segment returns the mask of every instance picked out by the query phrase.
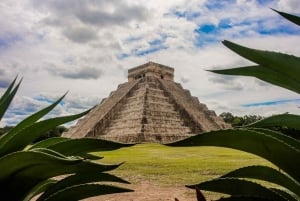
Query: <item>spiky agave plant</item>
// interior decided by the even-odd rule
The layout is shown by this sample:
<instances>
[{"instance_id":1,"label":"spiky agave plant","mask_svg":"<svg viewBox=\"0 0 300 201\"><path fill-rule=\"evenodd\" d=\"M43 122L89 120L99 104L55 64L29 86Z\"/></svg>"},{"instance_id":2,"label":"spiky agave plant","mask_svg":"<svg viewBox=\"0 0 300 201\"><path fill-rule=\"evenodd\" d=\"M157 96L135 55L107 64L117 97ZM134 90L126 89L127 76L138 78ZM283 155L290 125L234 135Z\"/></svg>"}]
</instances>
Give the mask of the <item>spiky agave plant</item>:
<instances>
[{"instance_id":1,"label":"spiky agave plant","mask_svg":"<svg viewBox=\"0 0 300 201\"><path fill-rule=\"evenodd\" d=\"M300 200L300 142L281 133L268 129L275 126L285 126L291 128L300 129L300 115L284 114L281 115L273 116L244 127L236 129L215 131L195 136L175 143L169 144L171 146L217 146L231 148L251 153L264 158L274 164L277 168L262 166L249 166L235 170L219 178L193 185L187 187L223 193L230 196L222 198L218 200L239 201L288 201ZM241 46L225 40L223 44L227 47L243 57L253 61L256 65L223 70L214 70L211 72L222 74L231 75L252 76L275 85L300 93L300 58L295 56L275 52L256 50ZM291 14L275 11L284 17L300 26L300 18ZM260 180L265 181L264 185L253 182L253 180ZM276 184L277 188L270 187L270 183Z\"/></svg>"},{"instance_id":2,"label":"spiky agave plant","mask_svg":"<svg viewBox=\"0 0 300 201\"><path fill-rule=\"evenodd\" d=\"M113 182L128 183L128 182L106 172L116 168L121 164L112 165L102 164L94 161L102 158L88 154L89 152L96 151L117 149L128 145L96 139L91 139L87 138L81 139L70 139L62 137L51 138L34 144L32 143L47 131L57 126L81 117L89 112L88 111L75 115L54 118L43 120L40 119L51 111L65 97L63 96L52 104L26 118L9 131L0 137L0 200L15 201L29 201L33 198L39 201L66 201L64 200L73 201L78 200L93 196L113 193L126 192L131 190L111 185L104 184L103 182ZM21 81L17 84L15 78L0 99L0 118L1 120L14 97L20 85Z\"/></svg>"}]
</instances>

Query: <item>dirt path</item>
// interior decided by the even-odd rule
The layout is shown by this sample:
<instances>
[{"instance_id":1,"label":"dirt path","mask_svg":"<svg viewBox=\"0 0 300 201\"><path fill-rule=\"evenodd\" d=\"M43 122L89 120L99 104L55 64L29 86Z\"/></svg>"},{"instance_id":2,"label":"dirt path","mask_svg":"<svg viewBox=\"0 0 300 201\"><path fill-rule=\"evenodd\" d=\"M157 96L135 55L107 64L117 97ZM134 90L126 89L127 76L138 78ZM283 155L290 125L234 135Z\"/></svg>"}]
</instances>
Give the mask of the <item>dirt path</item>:
<instances>
[{"instance_id":1,"label":"dirt path","mask_svg":"<svg viewBox=\"0 0 300 201\"><path fill-rule=\"evenodd\" d=\"M149 183L140 183L142 184L134 185L130 185L130 187L129 188L134 190L134 192L126 193L114 194L102 196L86 199L83 201L174 201L176 197L179 201L196 201L195 192L184 187L185 186L169 187L161 187L157 185Z\"/></svg>"}]
</instances>

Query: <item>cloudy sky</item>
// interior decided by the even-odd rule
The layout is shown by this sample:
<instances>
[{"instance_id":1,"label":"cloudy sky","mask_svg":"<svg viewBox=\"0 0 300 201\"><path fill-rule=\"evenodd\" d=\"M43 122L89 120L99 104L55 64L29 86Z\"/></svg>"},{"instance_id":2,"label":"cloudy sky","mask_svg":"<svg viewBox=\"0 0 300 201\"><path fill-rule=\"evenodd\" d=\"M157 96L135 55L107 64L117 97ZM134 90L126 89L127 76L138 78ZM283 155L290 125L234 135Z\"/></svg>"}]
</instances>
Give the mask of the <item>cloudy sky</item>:
<instances>
[{"instance_id":1,"label":"cloudy sky","mask_svg":"<svg viewBox=\"0 0 300 201\"><path fill-rule=\"evenodd\" d=\"M266 116L283 112L300 113L300 96L294 93L252 78L224 76L211 73L204 70L235 67L249 64L249 62L235 54L220 43L225 39L257 49L267 49L300 56L300 28L284 20L269 8L300 15L300 0L166 0L162 1L152 0L38 0L0 0L0 92L3 92L11 80L17 75L24 78L18 94L0 126L14 124L29 114L43 107L68 91L68 95L51 115L62 115L78 113L98 103L121 83L126 82L128 69L142 64L148 61L152 61L170 66L175 68L175 81L180 83L202 102L219 114L223 112L231 112L236 115L257 114Z\"/></svg>"}]
</instances>

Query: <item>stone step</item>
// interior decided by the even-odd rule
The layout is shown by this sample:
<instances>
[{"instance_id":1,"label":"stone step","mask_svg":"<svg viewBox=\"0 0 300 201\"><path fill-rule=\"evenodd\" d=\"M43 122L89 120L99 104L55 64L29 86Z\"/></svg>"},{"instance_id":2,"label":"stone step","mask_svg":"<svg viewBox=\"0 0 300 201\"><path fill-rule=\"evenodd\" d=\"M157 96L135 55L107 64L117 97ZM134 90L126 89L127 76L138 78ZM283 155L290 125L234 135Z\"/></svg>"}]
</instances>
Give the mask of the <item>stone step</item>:
<instances>
[{"instance_id":1,"label":"stone step","mask_svg":"<svg viewBox=\"0 0 300 201\"><path fill-rule=\"evenodd\" d=\"M141 124L142 120L142 116L138 117L130 118L119 119L116 119L112 120L110 125L112 126L115 125L119 125L121 124L126 125L137 124Z\"/></svg>"},{"instance_id":2,"label":"stone step","mask_svg":"<svg viewBox=\"0 0 300 201\"><path fill-rule=\"evenodd\" d=\"M159 103L151 103L149 106L149 103L145 109L145 115L157 116L158 115L165 115L168 117L173 116L171 115L179 116L179 114L178 112L174 110L173 106L169 104ZM135 114L138 115L142 115L144 111L144 108L142 104L137 104L139 105L131 106L127 106L125 105L120 111L116 113L116 118L122 118L127 115L131 115Z\"/></svg>"},{"instance_id":3,"label":"stone step","mask_svg":"<svg viewBox=\"0 0 300 201\"><path fill-rule=\"evenodd\" d=\"M160 96L149 94L147 95L147 99L148 101L157 102L169 102L170 101L168 97L164 96Z\"/></svg>"},{"instance_id":4,"label":"stone step","mask_svg":"<svg viewBox=\"0 0 300 201\"><path fill-rule=\"evenodd\" d=\"M139 129L143 126L139 123L141 122L134 122L136 123L128 124L118 124L120 125L115 124L111 125L108 129L108 130L121 129L125 129L123 128L128 129L132 129L139 128Z\"/></svg>"},{"instance_id":5,"label":"stone step","mask_svg":"<svg viewBox=\"0 0 300 201\"><path fill-rule=\"evenodd\" d=\"M132 96L127 98L127 102L142 101L144 101L144 96L142 95L135 95L137 96Z\"/></svg>"},{"instance_id":6,"label":"stone step","mask_svg":"<svg viewBox=\"0 0 300 201\"><path fill-rule=\"evenodd\" d=\"M129 119L133 119L138 117L142 117L143 113L142 112L140 113L133 112L131 113L121 114L117 114L115 118L117 120Z\"/></svg>"},{"instance_id":7,"label":"stone step","mask_svg":"<svg viewBox=\"0 0 300 201\"><path fill-rule=\"evenodd\" d=\"M133 113L139 114L143 114L143 110L145 110L141 107L142 108L136 107L132 108L134 107L130 108L126 109L128 108L123 108L123 109L116 113L116 116L122 115L120 116L127 115Z\"/></svg>"},{"instance_id":8,"label":"stone step","mask_svg":"<svg viewBox=\"0 0 300 201\"><path fill-rule=\"evenodd\" d=\"M113 127L109 127L111 128L106 129L103 133L108 136L113 135L123 135L132 134L136 134L141 132L141 127L130 128L124 127L126 128Z\"/></svg>"},{"instance_id":9,"label":"stone step","mask_svg":"<svg viewBox=\"0 0 300 201\"><path fill-rule=\"evenodd\" d=\"M173 83L161 81L162 85L170 92L174 98L189 114L195 118L197 122L201 122L201 125L204 130L209 130L209 128L217 128L219 127L212 117L213 115L208 110L206 106L206 105L200 103L196 104L194 99L186 89L184 93L182 93L182 86L179 84L174 85Z\"/></svg>"},{"instance_id":10,"label":"stone step","mask_svg":"<svg viewBox=\"0 0 300 201\"><path fill-rule=\"evenodd\" d=\"M173 122L174 123L166 124L158 124L150 123L144 124L144 129L145 133L148 132L168 133L172 132L179 133L191 133L191 132L190 128L187 127L177 123ZM135 122L128 123L118 122L113 124L109 127L106 129L104 133L113 133L118 132L116 133L121 133L129 131L131 132L134 131L140 131L142 127L142 126L139 121L135 121Z\"/></svg>"},{"instance_id":11,"label":"stone step","mask_svg":"<svg viewBox=\"0 0 300 201\"><path fill-rule=\"evenodd\" d=\"M149 124L145 124L144 127L144 133L154 133L161 134L159 133L174 134L187 134L191 133L191 131L188 127L178 126L161 125Z\"/></svg>"},{"instance_id":12,"label":"stone step","mask_svg":"<svg viewBox=\"0 0 300 201\"><path fill-rule=\"evenodd\" d=\"M141 82L137 84L138 89L139 88L143 88L147 86L149 88L154 88L159 89L160 88L160 84L154 81L146 82L141 81Z\"/></svg>"},{"instance_id":13,"label":"stone step","mask_svg":"<svg viewBox=\"0 0 300 201\"><path fill-rule=\"evenodd\" d=\"M148 93L146 99L147 101L156 102L164 102L169 103L170 101L170 99L168 97L160 95L156 95L154 94ZM144 94L136 94L136 95L128 97L127 100L127 102L133 103L134 102L144 101L145 99L145 98Z\"/></svg>"},{"instance_id":14,"label":"stone step","mask_svg":"<svg viewBox=\"0 0 300 201\"><path fill-rule=\"evenodd\" d=\"M134 81L132 82L128 82L123 84L119 86L119 89L110 94L110 96L102 101L93 110L89 112L83 120L76 124L76 127L74 127L64 134L64 136L76 138L80 138L84 137L90 133L94 133L101 132L97 128L105 127L102 125L98 126L104 122L107 122L106 119L110 119L112 112L112 111L116 111L113 109L120 104L118 103L123 103L126 98L124 97L128 96L128 93L133 90L139 81Z\"/></svg>"},{"instance_id":15,"label":"stone step","mask_svg":"<svg viewBox=\"0 0 300 201\"><path fill-rule=\"evenodd\" d=\"M176 121L172 120L166 120L160 119L152 120L151 118L145 119L147 120L144 120L146 124L153 124L160 125L162 124L168 126L174 127L181 126L185 126L183 121L179 120ZM129 125L129 124L132 125L137 124L135 123L141 124L142 120L142 118L136 119L136 118L134 119L123 119L115 120L111 123L111 127L123 127Z\"/></svg>"},{"instance_id":16,"label":"stone step","mask_svg":"<svg viewBox=\"0 0 300 201\"><path fill-rule=\"evenodd\" d=\"M134 98L128 97L125 101L123 105L128 105L126 104L135 105L143 104L144 103L144 99L140 98L141 97L137 98ZM130 98L131 98L131 100L127 100Z\"/></svg>"},{"instance_id":17,"label":"stone step","mask_svg":"<svg viewBox=\"0 0 300 201\"><path fill-rule=\"evenodd\" d=\"M147 91L147 95L159 96L166 97L163 90L159 89L152 88L148 88L144 87L145 88L140 88L136 90L133 93L132 91L131 97L138 95L144 95Z\"/></svg>"},{"instance_id":18,"label":"stone step","mask_svg":"<svg viewBox=\"0 0 300 201\"><path fill-rule=\"evenodd\" d=\"M146 92L146 88L138 88L138 89L134 91L130 94L130 98L131 97L139 95L144 95Z\"/></svg>"},{"instance_id":19,"label":"stone step","mask_svg":"<svg viewBox=\"0 0 300 201\"><path fill-rule=\"evenodd\" d=\"M147 108L151 108L153 110L174 110L174 106L171 104L167 102L158 102L150 101L146 101L145 105Z\"/></svg>"},{"instance_id":20,"label":"stone step","mask_svg":"<svg viewBox=\"0 0 300 201\"><path fill-rule=\"evenodd\" d=\"M147 116L154 117L159 117L163 116L168 118L171 117L180 118L180 117L179 113L173 110L168 111L164 110L151 110L149 109L145 111L146 118Z\"/></svg>"},{"instance_id":21,"label":"stone step","mask_svg":"<svg viewBox=\"0 0 300 201\"><path fill-rule=\"evenodd\" d=\"M143 142L139 136L140 135L134 134L125 134L119 135L121 134L117 134L115 135L106 135L98 137L101 139L123 143L132 144L139 143Z\"/></svg>"},{"instance_id":22,"label":"stone step","mask_svg":"<svg viewBox=\"0 0 300 201\"><path fill-rule=\"evenodd\" d=\"M121 109L124 110L130 109L133 108L137 109L138 108L143 108L144 106L144 102L142 101L137 101L133 103L128 102L123 105Z\"/></svg>"},{"instance_id":23,"label":"stone step","mask_svg":"<svg viewBox=\"0 0 300 201\"><path fill-rule=\"evenodd\" d=\"M166 97L164 91L160 89L150 88L148 88L148 95L161 96Z\"/></svg>"},{"instance_id":24,"label":"stone step","mask_svg":"<svg viewBox=\"0 0 300 201\"><path fill-rule=\"evenodd\" d=\"M183 126L184 124L184 122L180 119L179 118L175 120L176 119L166 118L167 119L159 118L153 118L149 117L147 118L146 119L146 123L151 124L159 124L170 125L174 126L179 125Z\"/></svg>"},{"instance_id":25,"label":"stone step","mask_svg":"<svg viewBox=\"0 0 300 201\"><path fill-rule=\"evenodd\" d=\"M156 133L149 133L145 134L137 133L139 134L131 133L133 134L127 133L129 134L116 134L100 136L99 138L100 138L113 141L126 143L130 144L131 143L146 142L144 141L150 142L167 143L176 141L181 140L194 135L191 134L180 134L176 135L172 134L165 134L161 135Z\"/></svg>"},{"instance_id":26,"label":"stone step","mask_svg":"<svg viewBox=\"0 0 300 201\"><path fill-rule=\"evenodd\" d=\"M156 142L164 144L177 141L182 140L189 137L190 137L194 135L190 135L180 134L181 135L167 134L162 135L158 134L154 134L148 135L148 134L144 136L145 141L152 142Z\"/></svg>"},{"instance_id":27,"label":"stone step","mask_svg":"<svg viewBox=\"0 0 300 201\"><path fill-rule=\"evenodd\" d=\"M178 116L180 115L174 115L170 117L164 117L166 116L158 117L147 115L144 116L145 120L144 119L145 123L154 124L159 124L178 125L184 125L184 124L183 120ZM137 122L142 122L143 115L139 115L141 116L137 116L129 118L128 116L127 116L123 118L114 118L114 120L112 120L110 125L121 124L133 124Z\"/></svg>"}]
</instances>

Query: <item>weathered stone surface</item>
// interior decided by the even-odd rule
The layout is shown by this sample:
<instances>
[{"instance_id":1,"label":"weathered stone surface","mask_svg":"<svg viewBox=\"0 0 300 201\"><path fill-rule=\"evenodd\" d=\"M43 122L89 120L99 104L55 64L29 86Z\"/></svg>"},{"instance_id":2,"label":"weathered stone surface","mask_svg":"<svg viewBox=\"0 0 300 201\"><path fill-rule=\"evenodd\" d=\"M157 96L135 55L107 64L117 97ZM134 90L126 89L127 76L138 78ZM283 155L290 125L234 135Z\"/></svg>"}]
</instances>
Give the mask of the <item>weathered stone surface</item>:
<instances>
[{"instance_id":1,"label":"weathered stone surface","mask_svg":"<svg viewBox=\"0 0 300 201\"><path fill-rule=\"evenodd\" d=\"M69 129L70 130L62 135L73 138L92 137L127 143L134 143L153 142L166 143L176 141L190 136L196 134L213 130L229 128L227 124L212 111L207 108L205 104L199 102L197 98L192 96L188 90L183 89L181 85L173 81L174 77L174 69L169 67L151 62L145 64L129 70L128 77L128 82L120 85L117 90L111 93L109 97L104 100L96 107L84 118L78 121L77 125Z\"/></svg>"}]
</instances>

